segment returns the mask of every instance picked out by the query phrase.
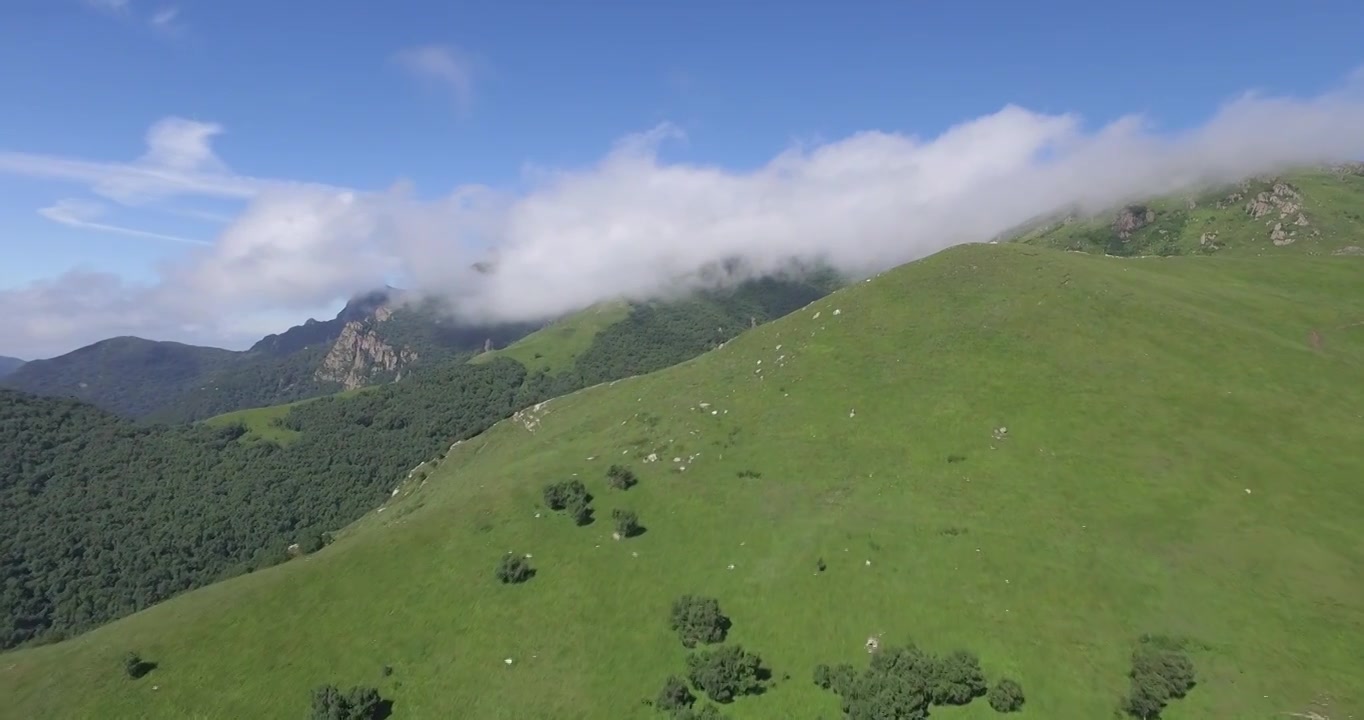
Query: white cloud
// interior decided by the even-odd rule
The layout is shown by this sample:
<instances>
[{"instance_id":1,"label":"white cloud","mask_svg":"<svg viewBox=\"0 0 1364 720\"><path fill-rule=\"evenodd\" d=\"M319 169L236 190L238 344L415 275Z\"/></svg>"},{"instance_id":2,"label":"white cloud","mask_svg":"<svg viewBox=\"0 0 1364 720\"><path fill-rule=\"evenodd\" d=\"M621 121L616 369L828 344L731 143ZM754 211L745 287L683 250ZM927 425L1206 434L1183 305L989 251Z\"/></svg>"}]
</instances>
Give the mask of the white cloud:
<instances>
[{"instance_id":1,"label":"white cloud","mask_svg":"<svg viewBox=\"0 0 1364 720\"><path fill-rule=\"evenodd\" d=\"M73 199L64 199L51 206L39 209L39 214L57 223L79 228L149 239L161 240L194 245L211 245L206 241L109 224L94 221L105 213L106 207L100 203Z\"/></svg>"},{"instance_id":2,"label":"white cloud","mask_svg":"<svg viewBox=\"0 0 1364 720\"><path fill-rule=\"evenodd\" d=\"M175 21L179 15L179 8L172 6L168 6L160 9L150 16L149 21L152 26L157 29L166 32L174 32L179 28Z\"/></svg>"},{"instance_id":3,"label":"white cloud","mask_svg":"<svg viewBox=\"0 0 1364 720\"><path fill-rule=\"evenodd\" d=\"M171 117L159 121L150 128L146 137L148 151L134 162L103 162L21 152L0 152L0 171L32 177L75 182L87 185L97 194L127 204L135 204L179 196L198 196L237 199L248 199L274 184L270 181L231 173L212 151L209 141L222 130L218 125Z\"/></svg>"},{"instance_id":4,"label":"white cloud","mask_svg":"<svg viewBox=\"0 0 1364 720\"><path fill-rule=\"evenodd\" d=\"M791 257L824 258L847 272L866 275L962 242L983 241L1040 214L1075 208L1095 211L1137 198L1306 164L1364 157L1364 77L1357 76L1341 90L1308 99L1247 95L1233 99L1199 127L1176 133L1158 133L1139 117L1124 118L1103 127L1089 129L1076 116L1039 114L1012 105L926 138L870 130L834 142L801 144L751 172L660 160L656 148L681 136L668 124L622 140L592 167L537 172L527 180L532 189L518 195L470 185L434 202L415 200L404 188L367 192L237 176L226 169L208 147L220 127L168 122L149 134L149 152L135 163L119 164L0 154L0 169L91 183L113 197L140 198L191 195L252 198L249 207L209 248L197 249L150 287L129 288L111 280L90 285L75 300L63 297L70 279L1 293L0 337L13 342L0 353L31 356L74 347L139 322L137 332L156 337L207 337L226 332L223 317L239 319L254 311L311 308L398 277L405 285L450 298L462 316L480 320L523 320L549 316L612 297L647 297L701 264L741 255L758 271L775 268ZM471 263L493 258L497 272L486 275L469 270ZM126 319L108 309L134 307Z\"/></svg>"},{"instance_id":5,"label":"white cloud","mask_svg":"<svg viewBox=\"0 0 1364 720\"><path fill-rule=\"evenodd\" d=\"M85 0L86 5L99 10L114 12L124 12L129 9L129 0Z\"/></svg>"},{"instance_id":6,"label":"white cloud","mask_svg":"<svg viewBox=\"0 0 1364 720\"><path fill-rule=\"evenodd\" d=\"M473 59L458 49L449 46L430 45L404 49L394 56L397 63L416 76L435 83L453 94L461 110L467 110L472 103L475 77L475 63Z\"/></svg>"}]
</instances>

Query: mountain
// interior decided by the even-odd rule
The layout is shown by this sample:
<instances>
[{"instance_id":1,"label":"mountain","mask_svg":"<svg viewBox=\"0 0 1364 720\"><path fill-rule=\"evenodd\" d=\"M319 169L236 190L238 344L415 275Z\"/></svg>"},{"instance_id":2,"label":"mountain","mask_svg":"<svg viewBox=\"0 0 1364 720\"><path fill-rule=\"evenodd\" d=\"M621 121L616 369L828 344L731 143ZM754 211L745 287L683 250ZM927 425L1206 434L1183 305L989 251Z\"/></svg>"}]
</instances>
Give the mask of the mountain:
<instances>
[{"instance_id":1,"label":"mountain","mask_svg":"<svg viewBox=\"0 0 1364 720\"><path fill-rule=\"evenodd\" d=\"M27 362L18 358L4 356L0 356L0 378L1 378L13 372L23 365Z\"/></svg>"},{"instance_id":2,"label":"mountain","mask_svg":"<svg viewBox=\"0 0 1364 720\"><path fill-rule=\"evenodd\" d=\"M126 417L163 422L191 421L242 408L286 402L398 379L413 368L513 341L537 328L538 324L510 324L491 327L459 325L431 303L408 303L391 288L353 298L331 321L312 321L264 338L244 352L127 337L106 340L48 360L32 361L3 379L4 386L39 395L77 398Z\"/></svg>"},{"instance_id":3,"label":"mountain","mask_svg":"<svg viewBox=\"0 0 1364 720\"><path fill-rule=\"evenodd\" d=\"M1022 684L1025 717L1111 717L1129 689L1135 648L1161 649L1136 679L1191 664L1196 683L1183 698L1161 695L1171 717L1269 717L1292 712L1338 716L1364 701L1364 660L1347 638L1364 635L1364 501L1358 415L1364 400L1364 258L1286 250L1271 257L1220 251L1209 257L1114 258L1009 243L960 246L848 287L666 370L601 384L528 407L482 433L437 451L385 494L383 504L314 553L182 595L63 643L9 652L0 665L0 692L14 717L299 718L320 685L374 687L401 718L666 717L648 706L672 674L683 678L681 696L721 696L743 662L707 663L708 653L727 646L758 654L764 670L744 676L724 713L735 718L840 716L841 697L821 687L863 683L849 707L876 701L883 717L923 717L917 694L887 681L885 664L918 673L906 642L941 657L958 648L973 653L933 667L970 669L978 657L982 685L1006 676ZM171 558L188 546L231 545L225 537L138 545L159 535L108 523L107 532L36 546L67 567L100 554L150 566L145 582L173 582ZM430 393L355 407L354 423L391 433L401 407L421 399L438 408L461 396ZM26 442L22 499L40 497L42 482L79 484L83 474L45 467L38 443ZM547 485L576 478L592 497L586 525L545 506ZM68 520L34 500L13 512L21 539ZM133 498L189 497L205 485L172 470L163 489L124 489ZM346 468L358 449L398 436L355 432L339 443L332 464ZM960 710L932 708L932 716L993 717L968 678ZM79 447L76 432L55 456L120 466L120 456ZM269 497L238 515L269 528L284 518ZM81 595L107 583L61 584L76 615L100 604ZM674 605L686 595L716 598L723 623L701 603L673 624ZM629 466L639 483L622 491L608 482L613 464ZM156 667L131 680L121 659L130 651ZM678 636L700 623L709 639L688 650ZM625 510L643 527L612 539ZM357 394L357 398L420 388L414 381ZM228 489L217 505L248 502L244 489ZM299 408L350 407L339 399L307 402ZM9 568L9 593L29 585ZM518 556L535 570L528 578L516 571ZM274 444L245 442L261 454Z\"/></svg>"},{"instance_id":4,"label":"mountain","mask_svg":"<svg viewBox=\"0 0 1364 720\"><path fill-rule=\"evenodd\" d=\"M1176 196L1147 198L1093 216L1071 213L1037 219L1019 233L1018 241L1041 246L1122 256L1293 253L1316 254L1364 254L1364 163L1302 170L1277 176L1253 178L1237 184Z\"/></svg>"},{"instance_id":5,"label":"mountain","mask_svg":"<svg viewBox=\"0 0 1364 720\"><path fill-rule=\"evenodd\" d=\"M695 320L677 312L654 312L652 305L621 311L613 324L563 321L582 330L562 350L541 339L526 342L566 361L558 375L532 374L511 358L484 357L475 364L458 358L415 370L407 379L288 404L230 412L193 425L143 427L70 399L40 398L11 391L0 393L0 503L11 522L0 539L6 582L0 585L0 606L12 624L0 627L0 648L59 639L224 577L265 567L287 559L290 545L305 545L354 520L378 504L419 464L455 441L472 436L519 409L600 380L620 380L627 366L600 363L606 348L627 347L647 371L694 356L738 334L759 316L777 316L825 293L826 275L752 280L726 290L713 290L663 307L688 307L702 313L707 332L698 335ZM727 330L717 338L712 324L718 316Z\"/></svg>"},{"instance_id":6,"label":"mountain","mask_svg":"<svg viewBox=\"0 0 1364 720\"><path fill-rule=\"evenodd\" d=\"M228 367L237 359L237 354L227 350L125 336L104 340L55 358L29 362L4 378L5 386L40 395L74 397L114 411L137 417L153 412L165 403L197 386L205 378Z\"/></svg>"}]
</instances>

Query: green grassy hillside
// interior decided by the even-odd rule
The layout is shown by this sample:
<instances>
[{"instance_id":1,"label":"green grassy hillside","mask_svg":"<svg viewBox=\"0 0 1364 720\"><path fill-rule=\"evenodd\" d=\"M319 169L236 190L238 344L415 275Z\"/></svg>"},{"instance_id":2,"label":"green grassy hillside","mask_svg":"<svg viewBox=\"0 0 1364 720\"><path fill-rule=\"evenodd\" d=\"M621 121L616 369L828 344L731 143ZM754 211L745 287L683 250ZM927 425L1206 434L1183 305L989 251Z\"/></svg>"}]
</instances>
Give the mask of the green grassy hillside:
<instances>
[{"instance_id":1,"label":"green grassy hillside","mask_svg":"<svg viewBox=\"0 0 1364 720\"><path fill-rule=\"evenodd\" d=\"M1204 254L1364 254L1364 166L1355 166L1307 170L1274 177L1254 179L1235 185L1188 195L1150 199L1092 217L1070 216L1038 224L1017 238L1027 244L1124 256Z\"/></svg>"},{"instance_id":2,"label":"green grassy hillside","mask_svg":"<svg viewBox=\"0 0 1364 720\"><path fill-rule=\"evenodd\" d=\"M760 654L777 682L767 692L724 708L734 718L836 717L840 701L810 681L816 663L865 662L867 637L977 652L990 679L1009 674L1027 691L1023 718L1108 718L1126 689L1130 650L1143 632L1182 637L1198 671L1198 683L1164 718L1270 718L1310 709L1340 717L1364 705L1364 510L1360 372L1364 370L1364 258L1325 256L1115 259L1016 245L958 247L840 291L678 367L581 391L528 410L455 448L426 481L414 482L321 552L189 593L64 643L0 654L0 717L305 718L312 687L373 685L394 702L393 718L661 718L646 705L669 674L684 674L687 654L668 625L669 604L684 592L715 596L734 623L728 640ZM584 528L540 506L543 485L577 475L595 496L597 522ZM529 554L537 575L520 586L498 584L492 570L508 551ZM647 533L612 541L611 510L635 509ZM610 490L603 475L611 463L631 464L642 480L629 491ZM965 708L933 708L934 718L994 718L983 698ZM158 666L139 681L125 676L122 657L133 650Z\"/></svg>"},{"instance_id":3,"label":"green grassy hillside","mask_svg":"<svg viewBox=\"0 0 1364 720\"><path fill-rule=\"evenodd\" d=\"M483 353L474 358L472 362L486 362L496 357L509 357L519 362L533 372L542 371L553 375L571 367L577 357L586 352L600 331L625 319L630 311L629 303L616 301L596 305L570 315L534 332L504 348Z\"/></svg>"},{"instance_id":4,"label":"green grassy hillside","mask_svg":"<svg viewBox=\"0 0 1364 720\"><path fill-rule=\"evenodd\" d=\"M247 431L240 439L247 441L259 439L271 441L281 445L286 445L300 437L301 433L284 425L284 421L294 408L322 398L309 398L304 400L277 405L239 410L215 416L202 421L206 425L225 427L241 424ZM373 391L383 387L383 385L371 385L339 392L327 397L342 399Z\"/></svg>"}]
</instances>

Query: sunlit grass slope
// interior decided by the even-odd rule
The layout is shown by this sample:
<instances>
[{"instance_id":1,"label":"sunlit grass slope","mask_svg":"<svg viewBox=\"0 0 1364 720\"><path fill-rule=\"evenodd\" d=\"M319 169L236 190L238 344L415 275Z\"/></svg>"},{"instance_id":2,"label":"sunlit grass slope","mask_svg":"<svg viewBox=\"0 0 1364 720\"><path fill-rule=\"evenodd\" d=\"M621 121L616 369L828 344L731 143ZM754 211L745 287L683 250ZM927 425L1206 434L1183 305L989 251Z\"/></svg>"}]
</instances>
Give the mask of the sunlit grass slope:
<instances>
[{"instance_id":1,"label":"sunlit grass slope","mask_svg":"<svg viewBox=\"0 0 1364 720\"><path fill-rule=\"evenodd\" d=\"M629 304L621 301L598 304L563 318L519 340L504 348L483 353L475 357L471 362L485 362L499 356L511 358L519 362L532 372L544 370L552 374L570 368L575 359L586 350L600 331L625 318L629 311Z\"/></svg>"},{"instance_id":2,"label":"sunlit grass slope","mask_svg":"<svg viewBox=\"0 0 1364 720\"><path fill-rule=\"evenodd\" d=\"M240 423L247 429L247 434L243 436L244 440L262 439L285 445L296 439L301 433L278 424L293 408L311 401L317 398L311 398L294 402L264 407L238 410L208 418L202 422L212 425L224 426ZM370 385L336 393L335 397L349 397L382 386L378 385Z\"/></svg>"},{"instance_id":3,"label":"sunlit grass slope","mask_svg":"<svg viewBox=\"0 0 1364 720\"><path fill-rule=\"evenodd\" d=\"M1364 332L1364 259L1351 257L1117 259L1016 245L958 247L843 290L681 366L555 399L455 448L424 483L416 482L320 553L188 594L62 644L0 655L0 716L19 718L302 718L317 684L374 685L395 702L393 718L657 718L640 700L654 695L668 674L684 672L686 653L666 624L670 602L683 592L715 595L734 622L730 640L762 655L779 682L769 692L726 707L734 719L837 717L839 700L809 681L816 663L863 662L870 633L940 651L973 649L991 680L1005 673L1022 682L1028 701L1021 718L1109 718L1124 691L1131 647L1142 632L1186 637L1200 684L1165 712L1166 719L1279 717L1325 701L1343 717L1364 702ZM539 507L542 485L577 474L595 495L597 523L584 528ZM530 554L538 574L524 585L499 585L493 567L507 551ZM610 511L637 510L646 534L613 542ZM617 461L632 464L642 481L626 493L607 489L603 472ZM120 658L131 649L160 666L140 681L126 678ZM980 699L966 708L933 708L934 718L996 718Z\"/></svg>"},{"instance_id":4,"label":"sunlit grass slope","mask_svg":"<svg viewBox=\"0 0 1364 720\"><path fill-rule=\"evenodd\" d=\"M1147 199L1092 217L1073 217L1061 222L1047 222L1026 232L1017 240L1039 246L1123 255L1231 254L1276 256L1306 254L1363 253L1364 239L1364 166L1308 169L1273 177L1257 178L1230 186L1188 195Z\"/></svg>"}]
</instances>

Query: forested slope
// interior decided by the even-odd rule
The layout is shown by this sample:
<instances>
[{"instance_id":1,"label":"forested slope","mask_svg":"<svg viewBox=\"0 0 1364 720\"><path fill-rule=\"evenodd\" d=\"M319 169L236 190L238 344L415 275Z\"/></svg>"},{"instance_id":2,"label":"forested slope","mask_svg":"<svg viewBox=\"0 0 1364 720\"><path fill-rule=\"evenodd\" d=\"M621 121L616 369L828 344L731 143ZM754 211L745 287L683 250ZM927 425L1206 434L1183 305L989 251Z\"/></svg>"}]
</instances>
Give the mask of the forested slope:
<instances>
[{"instance_id":1,"label":"forested slope","mask_svg":"<svg viewBox=\"0 0 1364 720\"><path fill-rule=\"evenodd\" d=\"M251 433L239 422L147 428L69 400L40 399L7 390L0 397L0 516L13 519L14 531L0 538L0 603L13 623L0 629L0 647L66 636L223 577L283 561L288 545L317 546L319 535L349 523L377 504L407 472L454 441L478 433L518 409L586 385L655 370L700 354L756 323L779 316L825 294L834 280L824 273L804 278L763 279L701 294L689 300L638 306L625 318L597 334L567 373L529 377L523 365L506 357L473 364L458 359L414 370L405 381L305 402L268 414L274 442Z\"/></svg>"}]
</instances>

